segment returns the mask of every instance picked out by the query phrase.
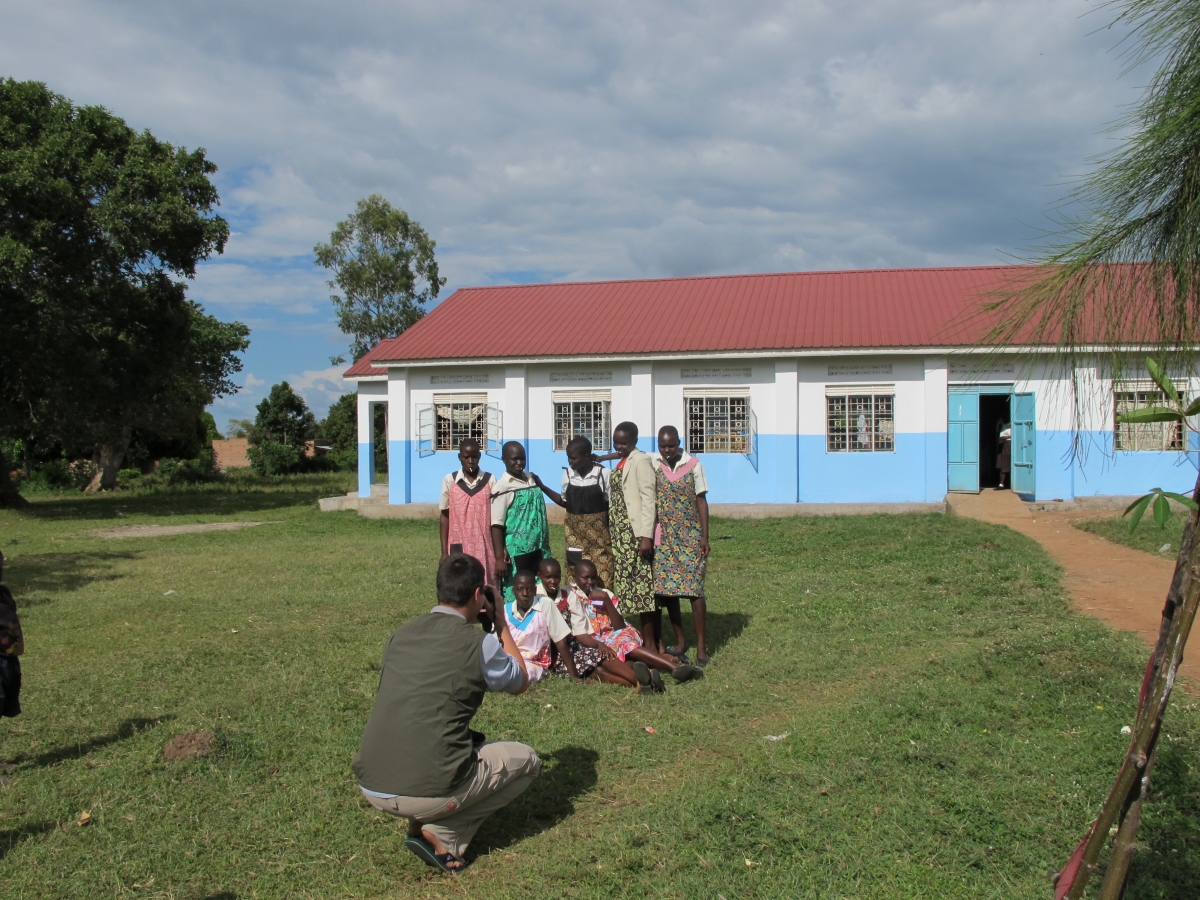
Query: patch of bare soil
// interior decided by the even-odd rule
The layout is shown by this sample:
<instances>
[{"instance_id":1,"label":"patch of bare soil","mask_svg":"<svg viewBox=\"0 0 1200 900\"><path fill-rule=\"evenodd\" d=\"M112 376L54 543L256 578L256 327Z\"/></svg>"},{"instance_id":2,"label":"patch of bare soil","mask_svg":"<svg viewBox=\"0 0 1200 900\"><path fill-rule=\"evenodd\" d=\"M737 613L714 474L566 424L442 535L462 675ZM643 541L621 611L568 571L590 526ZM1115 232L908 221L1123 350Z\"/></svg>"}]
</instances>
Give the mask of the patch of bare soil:
<instances>
[{"instance_id":1,"label":"patch of bare soil","mask_svg":"<svg viewBox=\"0 0 1200 900\"><path fill-rule=\"evenodd\" d=\"M1010 527L1038 541L1064 571L1064 581L1077 611L1100 618L1115 628L1136 633L1152 648L1157 639L1164 604L1174 573L1174 558L1158 558L1139 550L1114 543L1074 527L1071 521L1088 515L1068 512L1033 512L1011 491L985 490L978 495L950 494L950 505L952 513ZM1190 693L1200 693L1200 654L1194 651L1185 657L1180 667L1181 682Z\"/></svg>"},{"instance_id":2,"label":"patch of bare soil","mask_svg":"<svg viewBox=\"0 0 1200 900\"><path fill-rule=\"evenodd\" d=\"M196 731L177 735L169 740L163 748L163 759L168 762L185 760L208 755L213 751L216 745L216 737L213 731Z\"/></svg>"},{"instance_id":3,"label":"patch of bare soil","mask_svg":"<svg viewBox=\"0 0 1200 900\"><path fill-rule=\"evenodd\" d=\"M271 523L254 521L240 522L228 522L165 526L167 525L133 525L91 532L96 536L113 539L119 538L145 537L213 531L229 531Z\"/></svg>"}]
</instances>

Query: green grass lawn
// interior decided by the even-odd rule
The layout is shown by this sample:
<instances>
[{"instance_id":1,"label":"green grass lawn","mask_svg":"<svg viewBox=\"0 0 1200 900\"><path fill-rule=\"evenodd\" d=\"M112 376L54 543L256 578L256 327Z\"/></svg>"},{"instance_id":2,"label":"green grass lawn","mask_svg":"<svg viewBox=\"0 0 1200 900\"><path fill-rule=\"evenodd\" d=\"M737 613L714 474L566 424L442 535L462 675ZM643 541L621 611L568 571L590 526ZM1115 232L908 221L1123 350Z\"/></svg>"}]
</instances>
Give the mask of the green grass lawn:
<instances>
[{"instance_id":1,"label":"green grass lawn","mask_svg":"<svg viewBox=\"0 0 1200 900\"><path fill-rule=\"evenodd\" d=\"M373 700L383 642L397 624L430 608L437 550L436 522L371 520L314 510L312 485L229 492L212 490L40 501L29 514L0 513L0 539L26 631L24 715L0 722L0 759L12 767L0 792L0 880L5 898L159 897L179 900L330 897L622 898L1041 897L1098 809L1125 750L1145 653L1138 640L1068 611L1052 562L1032 541L1005 529L941 515L714 522L709 587L713 661L704 680L655 696L553 679L519 697L489 696L475 724L492 738L525 740L547 761L544 777L476 836L473 868L456 880L434 875L402 849L402 824L370 809L356 790L349 766ZM1178 693L1167 722L1128 898L1200 897L1200 705ZM92 533L115 525L236 520L271 523L239 531L111 540ZM215 729L219 753L208 759L166 764L160 754L172 734Z\"/></svg>"},{"instance_id":2,"label":"green grass lawn","mask_svg":"<svg viewBox=\"0 0 1200 900\"><path fill-rule=\"evenodd\" d=\"M1129 517L1117 516L1077 521L1075 527L1093 533L1110 541L1146 551L1155 555L1174 559L1179 551L1186 516L1178 511L1173 511L1164 528L1160 529L1154 523L1151 515L1144 516L1132 534L1129 529ZM1169 549L1161 550L1169 544Z\"/></svg>"}]
</instances>

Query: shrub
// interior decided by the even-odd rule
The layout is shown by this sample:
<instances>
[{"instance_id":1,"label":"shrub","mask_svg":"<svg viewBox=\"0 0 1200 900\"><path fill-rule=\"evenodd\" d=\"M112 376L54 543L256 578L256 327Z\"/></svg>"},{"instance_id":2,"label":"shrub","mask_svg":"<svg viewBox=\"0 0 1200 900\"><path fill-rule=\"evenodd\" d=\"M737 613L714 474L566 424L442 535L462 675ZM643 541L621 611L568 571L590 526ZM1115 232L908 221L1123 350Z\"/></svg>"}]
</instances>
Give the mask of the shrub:
<instances>
[{"instance_id":1,"label":"shrub","mask_svg":"<svg viewBox=\"0 0 1200 900\"><path fill-rule=\"evenodd\" d=\"M274 475L289 474L301 470L302 453L299 448L268 440L264 440L256 446L252 446L247 450L252 470L261 475Z\"/></svg>"}]
</instances>

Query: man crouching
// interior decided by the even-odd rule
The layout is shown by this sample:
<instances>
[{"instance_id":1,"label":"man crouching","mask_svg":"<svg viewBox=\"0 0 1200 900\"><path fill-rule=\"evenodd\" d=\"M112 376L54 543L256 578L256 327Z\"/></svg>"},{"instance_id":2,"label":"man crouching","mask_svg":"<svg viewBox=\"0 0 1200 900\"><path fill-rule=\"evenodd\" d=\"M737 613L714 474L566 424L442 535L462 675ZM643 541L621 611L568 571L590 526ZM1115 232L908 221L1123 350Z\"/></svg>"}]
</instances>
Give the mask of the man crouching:
<instances>
[{"instance_id":1,"label":"man crouching","mask_svg":"<svg viewBox=\"0 0 1200 900\"><path fill-rule=\"evenodd\" d=\"M394 630L384 651L378 694L352 768L370 805L389 814L410 819L406 846L427 864L455 874L464 870L466 848L484 819L513 800L540 774L541 762L532 748L516 742L484 742L484 736L468 727L488 690L520 695L528 685L525 664L507 628L503 608L484 589L484 568L474 557L454 553L441 562L437 576L438 606ZM483 610L495 624L493 635L475 626Z\"/></svg>"}]
</instances>

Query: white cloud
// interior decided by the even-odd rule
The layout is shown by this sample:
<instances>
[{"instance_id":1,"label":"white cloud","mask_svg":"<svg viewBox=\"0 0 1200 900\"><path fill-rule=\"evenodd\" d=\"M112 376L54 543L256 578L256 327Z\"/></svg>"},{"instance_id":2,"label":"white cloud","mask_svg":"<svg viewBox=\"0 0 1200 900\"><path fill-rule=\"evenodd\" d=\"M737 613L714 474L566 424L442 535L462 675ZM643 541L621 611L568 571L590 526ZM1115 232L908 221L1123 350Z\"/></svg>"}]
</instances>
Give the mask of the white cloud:
<instances>
[{"instance_id":1,"label":"white cloud","mask_svg":"<svg viewBox=\"0 0 1200 900\"><path fill-rule=\"evenodd\" d=\"M312 264L311 248L365 195L379 192L417 218L439 242L439 261L451 287L508 280L654 276L776 270L998 262L1035 239L1046 209L1064 194L1064 182L1111 142L1100 132L1138 92L1140 73L1119 80L1118 31L1096 29L1107 23L1087 0L979 0L708 2L688 5L627 0L587 5L521 0L498 5L477 0L259 3L151 4L134 0L37 4L0 0L0 48L9 76L41 79L78 102L101 103L164 139L209 150L233 233L225 257L202 266L193 294L226 314L261 321L249 357L270 382L325 361L328 335L297 345L289 335L332 322L324 273Z\"/></svg>"}]
</instances>

